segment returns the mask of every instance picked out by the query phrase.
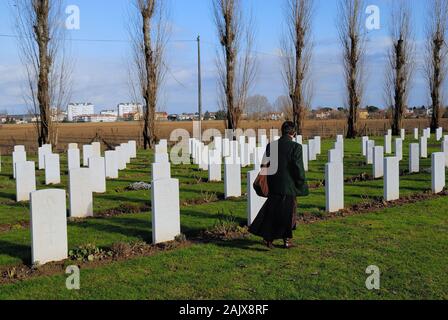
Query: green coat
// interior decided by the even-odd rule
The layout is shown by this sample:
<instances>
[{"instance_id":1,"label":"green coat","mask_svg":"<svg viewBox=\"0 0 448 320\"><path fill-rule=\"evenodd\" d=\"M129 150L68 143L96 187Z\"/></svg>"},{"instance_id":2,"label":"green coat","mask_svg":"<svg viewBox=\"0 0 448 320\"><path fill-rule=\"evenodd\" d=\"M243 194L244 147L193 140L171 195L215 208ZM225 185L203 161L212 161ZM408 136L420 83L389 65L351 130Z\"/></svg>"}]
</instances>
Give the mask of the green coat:
<instances>
[{"instance_id":1,"label":"green coat","mask_svg":"<svg viewBox=\"0 0 448 320\"><path fill-rule=\"evenodd\" d=\"M267 146L266 156L270 156L271 151L278 149L278 160L274 163L276 157L270 157L270 168L273 169L277 163L278 164L276 172L268 176L269 193L272 195L303 196L310 195L304 168L302 146L294 141L288 136L283 136L278 140L271 143Z\"/></svg>"}]
</instances>

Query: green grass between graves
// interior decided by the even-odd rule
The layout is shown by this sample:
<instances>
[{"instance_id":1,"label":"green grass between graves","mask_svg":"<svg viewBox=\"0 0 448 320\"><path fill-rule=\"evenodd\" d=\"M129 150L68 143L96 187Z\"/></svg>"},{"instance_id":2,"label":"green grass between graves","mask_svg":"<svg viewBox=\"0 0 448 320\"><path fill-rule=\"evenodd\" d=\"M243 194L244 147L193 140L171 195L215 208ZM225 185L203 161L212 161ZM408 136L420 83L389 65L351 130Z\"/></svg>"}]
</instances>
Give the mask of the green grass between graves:
<instances>
[{"instance_id":1,"label":"green grass between graves","mask_svg":"<svg viewBox=\"0 0 448 320\"><path fill-rule=\"evenodd\" d=\"M448 199L439 199L385 210L370 214L301 226L295 234L301 247L293 251L278 250L267 253L255 238L227 243L200 244L150 257L114 263L107 266L82 272L82 291L71 292L65 290L65 275L37 278L11 285L0 286L0 298L38 298L89 299L112 298L137 299L194 298L289 298L293 299L302 298L447 298L448 287L446 277L447 253ZM150 191L125 191L126 187L133 182L150 180L151 153L142 151L125 172L120 172L120 179L108 182L106 194L94 196L95 214L113 209L132 208L135 213L68 223L69 248L73 248L90 243L100 247L108 247L117 242L151 241L151 214L146 208L150 198ZM172 175L181 181L181 231L189 236L211 227L221 215L234 215L239 223L244 224L246 217L246 198L195 205L194 201L223 196L223 183L206 183L207 173L186 165L172 167ZM0 225L11 225L13 230L0 232L0 267L30 262L30 232L28 227L21 226L29 220L28 204L15 204L15 186L11 176L11 158L3 155L0 177ZM346 184L346 205L364 202L383 195L383 181L378 180ZM360 139L346 141L345 176L350 177L366 172L371 173L371 167L363 163ZM418 193L431 189L431 178L429 172L401 177L401 195ZM325 193L323 188L316 188L308 198L301 198L299 211L325 216ZM383 271L383 289L379 292L368 292L364 286L366 266L377 264ZM316 162L311 162L308 176L311 184L323 180L327 152L334 142L323 140L323 152ZM55 187L66 188L66 158L62 156L62 184ZM401 169L407 169L408 138L404 145L404 158ZM430 140L429 152L440 151L440 144ZM44 172L38 172L38 188L43 189ZM421 168L430 169L430 159L421 161ZM246 190L245 169L242 174L243 190ZM377 144L382 145L384 140L379 137Z\"/></svg>"}]
</instances>

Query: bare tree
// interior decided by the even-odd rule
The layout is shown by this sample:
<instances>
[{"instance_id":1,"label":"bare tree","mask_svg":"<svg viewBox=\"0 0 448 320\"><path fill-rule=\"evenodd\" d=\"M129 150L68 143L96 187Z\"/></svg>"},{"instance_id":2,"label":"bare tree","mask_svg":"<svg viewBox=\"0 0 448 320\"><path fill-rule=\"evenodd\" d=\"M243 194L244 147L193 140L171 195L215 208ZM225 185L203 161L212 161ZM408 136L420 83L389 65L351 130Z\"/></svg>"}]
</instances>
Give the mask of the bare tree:
<instances>
[{"instance_id":1,"label":"bare tree","mask_svg":"<svg viewBox=\"0 0 448 320\"><path fill-rule=\"evenodd\" d=\"M391 106L392 120L392 130L394 135L399 135L403 125L403 116L408 104L408 99L412 77L414 73L415 63L415 49L414 38L411 24L412 22L412 14L410 4L405 0L399 0L393 4L390 26L390 34L392 45L388 53L388 61L385 86L386 100L388 106Z\"/></svg>"},{"instance_id":2,"label":"bare tree","mask_svg":"<svg viewBox=\"0 0 448 320\"><path fill-rule=\"evenodd\" d=\"M213 0L214 19L221 46L221 50L217 55L217 64L219 76L220 98L221 108L227 112L227 128L233 130L237 129L239 124L240 119L245 109L249 91L254 81L256 72L256 66L255 59L251 54L254 42L254 34L251 22L251 19L243 19L241 0Z\"/></svg>"},{"instance_id":3,"label":"bare tree","mask_svg":"<svg viewBox=\"0 0 448 320\"><path fill-rule=\"evenodd\" d=\"M272 110L272 106L269 101L267 97L262 95L255 95L253 96L249 96L247 99L246 112L248 115L249 119L256 120L260 120L265 118L268 113Z\"/></svg>"},{"instance_id":4,"label":"bare tree","mask_svg":"<svg viewBox=\"0 0 448 320\"><path fill-rule=\"evenodd\" d=\"M446 79L448 68L448 55L447 40L448 18L448 0L431 0L429 4L429 11L427 24L427 41L425 62L426 60L425 71L429 87L432 105L432 110L431 129L434 133L440 125L440 120L443 115L443 103L444 99L443 92L443 86Z\"/></svg>"},{"instance_id":5,"label":"bare tree","mask_svg":"<svg viewBox=\"0 0 448 320\"><path fill-rule=\"evenodd\" d=\"M278 97L275 101L273 105L274 110L278 111L284 115L285 120L292 121L293 119L293 110L291 101L290 97L286 96L287 95L283 95Z\"/></svg>"},{"instance_id":6,"label":"bare tree","mask_svg":"<svg viewBox=\"0 0 448 320\"><path fill-rule=\"evenodd\" d=\"M70 85L72 64L68 57L65 42L65 29L62 19L63 15L62 0L13 0L13 6L15 17L15 23L21 60L25 68L27 79L27 85L28 89L25 97L27 104L31 106L30 111L37 119L36 123L38 136L38 142L40 146L47 143L57 144L57 119L62 107L67 105L71 91Z\"/></svg>"},{"instance_id":7,"label":"bare tree","mask_svg":"<svg viewBox=\"0 0 448 320\"><path fill-rule=\"evenodd\" d=\"M158 106L160 89L163 82L166 71L165 56L166 47L169 35L169 27L167 21L167 14L166 1L162 0L133 0L134 10L133 15L130 20L129 29L132 41L133 59L130 74L135 101L142 99L144 102L142 135L143 136L144 149L153 148L156 143L155 125L156 113Z\"/></svg>"},{"instance_id":8,"label":"bare tree","mask_svg":"<svg viewBox=\"0 0 448 320\"><path fill-rule=\"evenodd\" d=\"M285 15L287 26L287 31L282 40L282 51L283 73L284 80L288 89L289 96L292 104L292 121L296 124L296 129L299 134L303 133L304 124L303 123L310 105L312 93L310 83L310 66L311 62L313 45L311 39L311 32L314 4L314 0L286 0L286 6Z\"/></svg>"},{"instance_id":9,"label":"bare tree","mask_svg":"<svg viewBox=\"0 0 448 320\"><path fill-rule=\"evenodd\" d=\"M364 65L365 45L366 39L364 31L363 17L364 0L339 0L337 26L343 53L343 66L344 70L347 94L348 118L348 123L347 138L355 138L358 134L358 116L359 108L362 102L363 97L364 71Z\"/></svg>"}]
</instances>

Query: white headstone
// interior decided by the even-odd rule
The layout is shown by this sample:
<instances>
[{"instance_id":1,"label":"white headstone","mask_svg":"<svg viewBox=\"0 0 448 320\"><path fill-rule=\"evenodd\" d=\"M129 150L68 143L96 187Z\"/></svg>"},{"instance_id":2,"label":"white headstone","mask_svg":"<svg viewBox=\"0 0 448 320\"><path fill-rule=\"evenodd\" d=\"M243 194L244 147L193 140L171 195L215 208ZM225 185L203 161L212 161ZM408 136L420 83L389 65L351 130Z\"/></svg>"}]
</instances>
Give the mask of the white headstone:
<instances>
[{"instance_id":1,"label":"white headstone","mask_svg":"<svg viewBox=\"0 0 448 320\"><path fill-rule=\"evenodd\" d=\"M124 158L125 156L126 164L129 164L131 161L131 152L130 147L128 143L123 143L120 145L122 148Z\"/></svg>"},{"instance_id":2,"label":"white headstone","mask_svg":"<svg viewBox=\"0 0 448 320\"><path fill-rule=\"evenodd\" d=\"M115 149L116 153L117 153L116 157L117 157L118 170L125 170L126 168L126 156L125 152L121 146L117 146Z\"/></svg>"},{"instance_id":3,"label":"white headstone","mask_svg":"<svg viewBox=\"0 0 448 320\"><path fill-rule=\"evenodd\" d=\"M239 158L230 157L225 158L224 171L224 184L225 198L237 197L241 197L242 192L241 191L241 166Z\"/></svg>"},{"instance_id":4,"label":"white headstone","mask_svg":"<svg viewBox=\"0 0 448 320\"><path fill-rule=\"evenodd\" d=\"M26 161L24 162L17 162L15 166L16 168L16 201L19 202L26 201L30 201L30 193L36 190L35 162Z\"/></svg>"},{"instance_id":5,"label":"white headstone","mask_svg":"<svg viewBox=\"0 0 448 320\"><path fill-rule=\"evenodd\" d=\"M41 170L45 169L45 155L47 154L51 154L52 152L52 146L48 144L38 148L38 166L39 170Z\"/></svg>"},{"instance_id":6,"label":"white headstone","mask_svg":"<svg viewBox=\"0 0 448 320\"><path fill-rule=\"evenodd\" d=\"M14 152L26 152L25 147L24 145L18 145L14 146Z\"/></svg>"},{"instance_id":7,"label":"white headstone","mask_svg":"<svg viewBox=\"0 0 448 320\"><path fill-rule=\"evenodd\" d=\"M444 153L445 157L445 162L447 169L448 167L448 140L444 140L442 143L442 152Z\"/></svg>"},{"instance_id":8,"label":"white headstone","mask_svg":"<svg viewBox=\"0 0 448 320\"><path fill-rule=\"evenodd\" d=\"M403 140L400 138L396 138L395 141L395 155L398 159L398 161L402 161L403 159Z\"/></svg>"},{"instance_id":9,"label":"white headstone","mask_svg":"<svg viewBox=\"0 0 448 320\"><path fill-rule=\"evenodd\" d=\"M169 162L169 157L168 153L155 153L154 156L154 163L158 163Z\"/></svg>"},{"instance_id":10,"label":"white headstone","mask_svg":"<svg viewBox=\"0 0 448 320\"><path fill-rule=\"evenodd\" d=\"M446 184L445 158L445 154L441 152L437 152L432 154L432 189L433 193L438 193L442 192Z\"/></svg>"},{"instance_id":11,"label":"white headstone","mask_svg":"<svg viewBox=\"0 0 448 320\"><path fill-rule=\"evenodd\" d=\"M342 144L343 158L344 158L345 145L344 140L344 136L342 135L337 135L336 138L336 142L338 142Z\"/></svg>"},{"instance_id":12,"label":"white headstone","mask_svg":"<svg viewBox=\"0 0 448 320\"><path fill-rule=\"evenodd\" d=\"M384 138L384 152L387 154L391 154L392 152L392 136L390 135L386 135Z\"/></svg>"},{"instance_id":13,"label":"white headstone","mask_svg":"<svg viewBox=\"0 0 448 320\"><path fill-rule=\"evenodd\" d=\"M260 140L260 147L264 149L265 150L266 150L268 143L268 139L266 135L261 135Z\"/></svg>"},{"instance_id":14,"label":"white headstone","mask_svg":"<svg viewBox=\"0 0 448 320\"><path fill-rule=\"evenodd\" d=\"M90 158L89 159L89 168L91 171L92 185L91 183L92 191L95 193L104 193L106 192L106 188L105 161L104 157L92 157Z\"/></svg>"},{"instance_id":15,"label":"white headstone","mask_svg":"<svg viewBox=\"0 0 448 320\"><path fill-rule=\"evenodd\" d=\"M101 157L101 143L99 142L93 142L92 145L92 157Z\"/></svg>"},{"instance_id":16,"label":"white headstone","mask_svg":"<svg viewBox=\"0 0 448 320\"><path fill-rule=\"evenodd\" d=\"M222 162L221 155L218 150L211 150L213 151L209 151L208 170L208 181L213 182L220 182L222 179L222 172L221 174Z\"/></svg>"},{"instance_id":17,"label":"white headstone","mask_svg":"<svg viewBox=\"0 0 448 320\"><path fill-rule=\"evenodd\" d=\"M436 140L439 141L442 139L443 135L443 128L439 127L440 128L436 129Z\"/></svg>"},{"instance_id":18,"label":"white headstone","mask_svg":"<svg viewBox=\"0 0 448 320\"><path fill-rule=\"evenodd\" d=\"M60 170L60 158L59 154L46 154L45 157L45 181L46 185L59 184L61 183Z\"/></svg>"},{"instance_id":19,"label":"white headstone","mask_svg":"<svg viewBox=\"0 0 448 320\"><path fill-rule=\"evenodd\" d=\"M409 172L412 173L418 173L420 170L419 166L420 166L419 148L419 144L417 143L413 143L409 145Z\"/></svg>"},{"instance_id":20,"label":"white headstone","mask_svg":"<svg viewBox=\"0 0 448 320\"><path fill-rule=\"evenodd\" d=\"M321 137L319 136L315 136L317 137L314 137L315 144L316 154L321 155L322 151L321 144Z\"/></svg>"},{"instance_id":21,"label":"white headstone","mask_svg":"<svg viewBox=\"0 0 448 320\"><path fill-rule=\"evenodd\" d=\"M202 146L201 151L201 157L199 165L199 168L204 171L206 171L208 170L209 152L209 147L207 146Z\"/></svg>"},{"instance_id":22,"label":"white headstone","mask_svg":"<svg viewBox=\"0 0 448 320\"><path fill-rule=\"evenodd\" d=\"M93 216L93 201L91 171L87 168L82 168L78 169L74 169L69 171L69 183L70 213L70 217L79 218L84 218Z\"/></svg>"},{"instance_id":23,"label":"white headstone","mask_svg":"<svg viewBox=\"0 0 448 320\"><path fill-rule=\"evenodd\" d=\"M80 167L80 150L76 148L77 149L71 148L73 149L68 149L67 153L68 169L68 170L81 168Z\"/></svg>"},{"instance_id":24,"label":"white headstone","mask_svg":"<svg viewBox=\"0 0 448 320\"><path fill-rule=\"evenodd\" d=\"M12 155L13 174L13 177L16 178L15 165L16 163L21 162L26 162L27 158L26 152L21 150L17 150L19 151L14 151Z\"/></svg>"},{"instance_id":25,"label":"white headstone","mask_svg":"<svg viewBox=\"0 0 448 320\"><path fill-rule=\"evenodd\" d=\"M344 145L343 141L339 141L341 140L337 141L336 141L334 145L334 149L337 150L337 151L343 161L344 157Z\"/></svg>"},{"instance_id":26,"label":"white headstone","mask_svg":"<svg viewBox=\"0 0 448 320\"><path fill-rule=\"evenodd\" d=\"M230 156L230 140L226 138L222 139L222 155L223 157L227 157Z\"/></svg>"},{"instance_id":27,"label":"white headstone","mask_svg":"<svg viewBox=\"0 0 448 320\"><path fill-rule=\"evenodd\" d=\"M428 156L427 141L428 141L426 137L420 137L420 157L423 158L427 158Z\"/></svg>"},{"instance_id":28,"label":"white headstone","mask_svg":"<svg viewBox=\"0 0 448 320\"><path fill-rule=\"evenodd\" d=\"M380 146L375 146L374 151L373 172L374 178L379 178L383 177L384 173L384 147Z\"/></svg>"},{"instance_id":29,"label":"white headstone","mask_svg":"<svg viewBox=\"0 0 448 320\"><path fill-rule=\"evenodd\" d=\"M303 136L301 135L297 135L296 138L296 142L300 144L303 144Z\"/></svg>"},{"instance_id":30,"label":"white headstone","mask_svg":"<svg viewBox=\"0 0 448 320\"><path fill-rule=\"evenodd\" d=\"M78 149L78 144L76 143L69 143L68 146L68 150L73 149Z\"/></svg>"},{"instance_id":31,"label":"white headstone","mask_svg":"<svg viewBox=\"0 0 448 320\"><path fill-rule=\"evenodd\" d=\"M341 153L339 149L332 149L328 151L328 162L341 162L343 161Z\"/></svg>"},{"instance_id":32,"label":"white headstone","mask_svg":"<svg viewBox=\"0 0 448 320\"><path fill-rule=\"evenodd\" d=\"M238 158L240 157L239 150L239 145L238 141L230 141L230 156L228 157Z\"/></svg>"},{"instance_id":33,"label":"white headstone","mask_svg":"<svg viewBox=\"0 0 448 320\"><path fill-rule=\"evenodd\" d=\"M248 219L248 225L250 226L253 222L257 216L259 212L265 203L267 199L258 196L253 187L253 183L254 183L259 173L259 170L255 170L247 172L247 191L248 199L247 197L248 203L247 209Z\"/></svg>"},{"instance_id":34,"label":"white headstone","mask_svg":"<svg viewBox=\"0 0 448 320\"><path fill-rule=\"evenodd\" d=\"M384 199L387 201L393 201L399 199L399 161L397 157L385 157L384 160Z\"/></svg>"},{"instance_id":35,"label":"white headstone","mask_svg":"<svg viewBox=\"0 0 448 320\"><path fill-rule=\"evenodd\" d=\"M362 145L362 154L365 158L367 155L367 142L369 141L369 137L367 136L363 136L362 139L361 143Z\"/></svg>"},{"instance_id":36,"label":"white headstone","mask_svg":"<svg viewBox=\"0 0 448 320\"><path fill-rule=\"evenodd\" d=\"M159 144L155 146L155 154L166 153L168 152L168 149L166 144Z\"/></svg>"},{"instance_id":37,"label":"white headstone","mask_svg":"<svg viewBox=\"0 0 448 320\"><path fill-rule=\"evenodd\" d=\"M367 147L366 154L367 152L366 160L366 164L371 165L369 164L373 164L374 158L374 154L375 142L374 140L371 140L367 141Z\"/></svg>"},{"instance_id":38,"label":"white headstone","mask_svg":"<svg viewBox=\"0 0 448 320\"><path fill-rule=\"evenodd\" d=\"M308 172L309 170L309 163L308 158L309 160L309 154L308 156L309 150L308 145L304 144L302 146L302 155L304 164L304 168L305 172Z\"/></svg>"},{"instance_id":39,"label":"white headstone","mask_svg":"<svg viewBox=\"0 0 448 320\"><path fill-rule=\"evenodd\" d=\"M325 169L325 177L326 207L326 211L330 213L336 212L340 210L344 209L344 170L342 162L334 162L330 163L327 163Z\"/></svg>"},{"instance_id":40,"label":"white headstone","mask_svg":"<svg viewBox=\"0 0 448 320\"><path fill-rule=\"evenodd\" d=\"M136 141L132 140L128 142L128 143L130 150L130 155L132 159L135 159L137 156L137 145Z\"/></svg>"},{"instance_id":41,"label":"white headstone","mask_svg":"<svg viewBox=\"0 0 448 320\"><path fill-rule=\"evenodd\" d=\"M152 181L168 179L171 179L171 164L168 162L162 162L158 163L153 163L152 166Z\"/></svg>"},{"instance_id":42,"label":"white headstone","mask_svg":"<svg viewBox=\"0 0 448 320\"><path fill-rule=\"evenodd\" d=\"M38 265L42 265L49 262L60 261L67 259L68 255L67 226L66 209L66 194L65 190L51 189L36 191L31 193L31 201L30 205L31 211L31 231L32 263Z\"/></svg>"},{"instance_id":43,"label":"white headstone","mask_svg":"<svg viewBox=\"0 0 448 320\"><path fill-rule=\"evenodd\" d=\"M105 151L105 166L106 178L112 179L116 179L119 177L118 168L118 156L119 156L117 151Z\"/></svg>"},{"instance_id":44,"label":"white headstone","mask_svg":"<svg viewBox=\"0 0 448 320\"><path fill-rule=\"evenodd\" d=\"M222 155L223 140L222 137L218 136L214 136L213 139L213 150L217 151L218 153Z\"/></svg>"},{"instance_id":45,"label":"white headstone","mask_svg":"<svg viewBox=\"0 0 448 320\"><path fill-rule=\"evenodd\" d=\"M417 140L419 139L419 129L418 128L414 128L414 139Z\"/></svg>"},{"instance_id":46,"label":"white headstone","mask_svg":"<svg viewBox=\"0 0 448 320\"><path fill-rule=\"evenodd\" d=\"M406 132L405 129L401 129L400 134L400 138L401 136L402 141L405 141L406 136Z\"/></svg>"},{"instance_id":47,"label":"white headstone","mask_svg":"<svg viewBox=\"0 0 448 320\"><path fill-rule=\"evenodd\" d=\"M178 179L163 179L159 180L153 181L151 190L152 198L152 228L153 244L155 244L172 241L179 235L181 234L180 223L179 183Z\"/></svg>"},{"instance_id":48,"label":"white headstone","mask_svg":"<svg viewBox=\"0 0 448 320\"><path fill-rule=\"evenodd\" d=\"M313 161L317 160L316 153L316 144L314 139L312 139L308 141L308 159L309 161Z\"/></svg>"},{"instance_id":49,"label":"white headstone","mask_svg":"<svg viewBox=\"0 0 448 320\"><path fill-rule=\"evenodd\" d=\"M93 157L93 146L91 145L84 145L83 148L83 165L84 167L88 167L88 160L92 155Z\"/></svg>"}]
</instances>

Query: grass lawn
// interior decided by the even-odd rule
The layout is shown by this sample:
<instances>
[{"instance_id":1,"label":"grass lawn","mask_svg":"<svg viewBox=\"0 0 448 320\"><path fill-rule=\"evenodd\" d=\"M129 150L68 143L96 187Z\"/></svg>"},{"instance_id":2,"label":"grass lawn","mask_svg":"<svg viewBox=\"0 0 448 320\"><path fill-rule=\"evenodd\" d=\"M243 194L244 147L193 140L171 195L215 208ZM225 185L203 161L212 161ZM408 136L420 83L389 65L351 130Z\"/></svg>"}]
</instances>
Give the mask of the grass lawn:
<instances>
[{"instance_id":1,"label":"grass lawn","mask_svg":"<svg viewBox=\"0 0 448 320\"><path fill-rule=\"evenodd\" d=\"M65 274L33 278L13 284L0 285L0 299L12 298L87 299L115 298L126 299L230 299L234 298L251 299L298 299L363 298L372 299L447 298L448 284L446 273L448 241L448 198L438 199L387 209L372 213L301 226L295 233L299 248L289 251L282 250L266 251L256 238L223 242L201 243L151 256L116 262L100 267L82 269L81 290L76 292L65 290ZM120 172L120 179L107 182L108 193L94 196L94 210L97 215L113 210L118 212L129 210L133 212L105 218L98 217L78 222L70 222L68 226L69 247L73 249L86 244L107 248L118 242L151 241L150 191L126 191L131 182L150 181L150 164L152 155L142 150L126 171ZM223 200L223 183L206 183L207 173L198 171L194 166L172 166L172 176L180 180L181 212L182 232L189 237L213 226L221 216L234 216L238 224L246 223L247 199ZM30 254L29 208L27 203L15 204L15 184L11 177L11 158L3 155L0 179L0 226L9 226L8 231L0 231L0 266L14 266L22 263L29 264ZM372 201L383 195L382 179L345 184L346 206ZM361 141L357 140L346 140L345 174L346 178L372 172L371 166L365 165L361 152ZM431 175L423 170L420 174L403 176L400 180L402 195L421 193L431 188ZM299 213L306 213L325 216L325 188L313 188L310 197L300 199ZM324 140L318 161L310 162L309 182L315 184L323 180L327 152L333 145L332 141ZM378 266L382 273L382 289L371 293L365 287L365 269L372 264ZM61 156L62 182L57 188L66 188L66 157ZM408 144L411 140L409 136L404 145L404 158L400 169L407 169ZM440 151L440 143L430 140L429 152ZM38 171L38 189L45 189L43 172ZM431 168L430 159L421 160L421 169ZM245 175L249 168L242 171L243 191L247 189ZM383 145L383 138L378 138L377 145Z\"/></svg>"}]
</instances>

